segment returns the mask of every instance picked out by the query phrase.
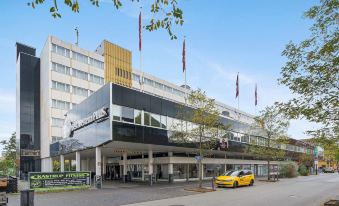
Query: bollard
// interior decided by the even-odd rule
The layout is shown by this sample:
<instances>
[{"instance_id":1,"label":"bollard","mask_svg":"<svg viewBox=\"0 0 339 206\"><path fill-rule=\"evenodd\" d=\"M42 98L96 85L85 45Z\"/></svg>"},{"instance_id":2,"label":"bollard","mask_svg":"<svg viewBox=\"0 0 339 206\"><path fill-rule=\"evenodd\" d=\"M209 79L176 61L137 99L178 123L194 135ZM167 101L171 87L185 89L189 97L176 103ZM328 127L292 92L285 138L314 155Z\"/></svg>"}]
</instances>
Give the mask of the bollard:
<instances>
[{"instance_id":1,"label":"bollard","mask_svg":"<svg viewBox=\"0 0 339 206\"><path fill-rule=\"evenodd\" d=\"M215 181L215 177L213 175L212 182L212 189L214 192L215 188L215 183L214 185Z\"/></svg>"},{"instance_id":2,"label":"bollard","mask_svg":"<svg viewBox=\"0 0 339 206\"><path fill-rule=\"evenodd\" d=\"M21 202L20 206L34 206L34 190L22 190L21 193Z\"/></svg>"}]
</instances>

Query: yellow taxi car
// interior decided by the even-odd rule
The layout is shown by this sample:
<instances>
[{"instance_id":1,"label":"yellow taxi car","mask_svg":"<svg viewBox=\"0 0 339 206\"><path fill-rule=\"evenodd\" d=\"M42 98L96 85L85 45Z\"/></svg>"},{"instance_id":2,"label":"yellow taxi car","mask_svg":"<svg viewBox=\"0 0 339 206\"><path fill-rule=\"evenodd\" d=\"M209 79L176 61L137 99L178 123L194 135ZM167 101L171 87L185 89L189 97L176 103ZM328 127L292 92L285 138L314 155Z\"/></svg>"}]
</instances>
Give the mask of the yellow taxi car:
<instances>
[{"instance_id":1,"label":"yellow taxi car","mask_svg":"<svg viewBox=\"0 0 339 206\"><path fill-rule=\"evenodd\" d=\"M235 188L239 186L253 186L254 184L254 175L252 171L248 170L233 170L225 172L223 175L217 177L215 181L215 184L219 187L231 187Z\"/></svg>"}]
</instances>

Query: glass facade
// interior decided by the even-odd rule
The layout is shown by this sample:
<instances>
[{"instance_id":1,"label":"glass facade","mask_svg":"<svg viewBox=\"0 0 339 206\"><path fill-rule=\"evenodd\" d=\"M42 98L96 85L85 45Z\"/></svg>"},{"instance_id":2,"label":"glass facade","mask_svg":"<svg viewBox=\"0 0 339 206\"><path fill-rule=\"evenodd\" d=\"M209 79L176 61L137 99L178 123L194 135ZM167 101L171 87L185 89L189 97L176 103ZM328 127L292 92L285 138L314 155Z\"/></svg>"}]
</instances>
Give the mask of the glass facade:
<instances>
[{"instance_id":1,"label":"glass facade","mask_svg":"<svg viewBox=\"0 0 339 206\"><path fill-rule=\"evenodd\" d=\"M17 73L18 77L17 98L16 100L20 111L17 115L19 116L19 129L16 134L19 139L20 149L19 174L21 179L26 179L28 172L37 172L41 170L40 157L39 155L33 155L24 151L33 151L37 154L40 154L40 59L36 57L35 48L30 47L16 42Z\"/></svg>"}]
</instances>

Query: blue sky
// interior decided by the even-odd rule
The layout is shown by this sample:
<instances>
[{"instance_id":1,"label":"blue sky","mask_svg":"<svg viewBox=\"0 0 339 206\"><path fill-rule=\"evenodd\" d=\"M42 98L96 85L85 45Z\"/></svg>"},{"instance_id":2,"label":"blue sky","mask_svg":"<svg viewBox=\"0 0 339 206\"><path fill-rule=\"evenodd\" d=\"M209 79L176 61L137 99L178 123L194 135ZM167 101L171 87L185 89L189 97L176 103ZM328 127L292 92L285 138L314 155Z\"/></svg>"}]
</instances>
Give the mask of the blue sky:
<instances>
[{"instance_id":1,"label":"blue sky","mask_svg":"<svg viewBox=\"0 0 339 206\"><path fill-rule=\"evenodd\" d=\"M288 89L278 85L276 80L286 59L281 56L284 46L291 40L297 42L308 37L311 22L303 17L303 12L320 1L308 0L216 0L212 1L194 0L179 0L184 13L185 25L175 30L179 40L171 41L165 31L149 32L143 30L143 70L154 75L177 84L183 84L181 64L182 38L186 35L187 75L187 82L191 87L204 89L211 97L233 106L237 105L235 98L235 81L237 72L240 72L240 109L253 114L255 110L254 103L254 84L258 84L259 105L257 111L274 102L286 100L292 96ZM80 14L74 14L61 5L62 19L53 19L49 13L50 0L43 7L39 6L34 10L25 3L30 0L0 0L1 13L0 31L0 64L2 72L0 84L0 139L7 138L15 129L15 42L21 42L36 47L38 56L48 35L53 35L66 41L75 42L74 28L78 25L80 32L80 46L93 51L102 40L106 39L128 49L133 52L133 68L139 68L138 38L138 19L139 7L143 6L145 15L143 21L145 25L151 16L147 10L151 1L140 1L144 3L126 3L120 11L115 10L110 0L103 0L99 8L90 5L89 0L80 0ZM299 139L307 136L302 132L316 126L305 121L292 121L289 133L292 137Z\"/></svg>"}]
</instances>

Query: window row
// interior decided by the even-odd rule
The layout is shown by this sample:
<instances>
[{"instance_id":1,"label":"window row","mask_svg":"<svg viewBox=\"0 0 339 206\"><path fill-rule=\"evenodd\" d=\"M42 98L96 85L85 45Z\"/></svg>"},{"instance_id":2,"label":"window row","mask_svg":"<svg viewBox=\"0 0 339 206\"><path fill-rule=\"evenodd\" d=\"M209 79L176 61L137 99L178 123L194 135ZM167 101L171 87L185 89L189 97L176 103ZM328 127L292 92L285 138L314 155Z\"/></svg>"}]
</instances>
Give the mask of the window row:
<instances>
[{"instance_id":1,"label":"window row","mask_svg":"<svg viewBox=\"0 0 339 206\"><path fill-rule=\"evenodd\" d=\"M53 52L66 57L69 58L70 58L70 50L58 45L52 44L52 52Z\"/></svg>"},{"instance_id":2,"label":"window row","mask_svg":"<svg viewBox=\"0 0 339 206\"><path fill-rule=\"evenodd\" d=\"M72 51L72 59L76 60L83 63L88 64L92 66L100 69L104 69L104 63L100 61L95 59L79 53L74 51ZM52 52L56 53L65 57L70 58L71 51L70 50L58 45L54 44L52 44Z\"/></svg>"},{"instance_id":3,"label":"window row","mask_svg":"<svg viewBox=\"0 0 339 206\"><path fill-rule=\"evenodd\" d=\"M52 118L51 126L56 127L63 127L64 123L64 119L58 118Z\"/></svg>"},{"instance_id":4,"label":"window row","mask_svg":"<svg viewBox=\"0 0 339 206\"><path fill-rule=\"evenodd\" d=\"M71 75L72 72L72 76L77 78L92 82L98 84L103 85L104 83L104 78L101 77L93 74L89 74L86 72L72 68L65 66L64 65L52 62L52 70L62 74Z\"/></svg>"},{"instance_id":5,"label":"window row","mask_svg":"<svg viewBox=\"0 0 339 206\"><path fill-rule=\"evenodd\" d=\"M151 86L153 87L164 91L170 93L183 97L185 96L185 93L179 90L163 84L153 80L149 79L145 77L143 79L144 84L147 85ZM132 74L132 79L135 81L140 82L140 76L136 74Z\"/></svg>"},{"instance_id":6,"label":"window row","mask_svg":"<svg viewBox=\"0 0 339 206\"><path fill-rule=\"evenodd\" d=\"M119 121L148 126L160 128L169 130L173 131L186 132L191 133L189 132L196 131L199 127L199 125L191 122L178 119L170 117L152 113L139 110L127 107L117 105L113 105L112 113L114 121ZM233 141L250 144L262 146L268 146L268 142L266 138L244 134L241 134L236 132L221 130L217 130L217 135L219 138L223 137L227 137L231 141ZM290 151L301 152L306 153L306 149L294 145L276 144L275 145L271 144L271 147L282 149L290 150L291 146L294 149ZM204 134L207 136L212 134ZM298 149L294 148L300 148Z\"/></svg>"},{"instance_id":7,"label":"window row","mask_svg":"<svg viewBox=\"0 0 339 206\"><path fill-rule=\"evenodd\" d=\"M53 99L52 100L52 107L55 108L65 110L70 110L71 106L71 103L69 102L59 100Z\"/></svg>"},{"instance_id":8,"label":"window row","mask_svg":"<svg viewBox=\"0 0 339 206\"><path fill-rule=\"evenodd\" d=\"M115 75L121 77L128 79L131 79L131 72L124 70L120 68L117 68L116 66L115 71Z\"/></svg>"},{"instance_id":9,"label":"window row","mask_svg":"<svg viewBox=\"0 0 339 206\"><path fill-rule=\"evenodd\" d=\"M71 86L71 85L55 81L52 81L52 89L53 89L64 92L73 93L73 94L86 97L92 94L94 91L79 87L75 86ZM72 87L72 92L71 90Z\"/></svg>"}]
</instances>

